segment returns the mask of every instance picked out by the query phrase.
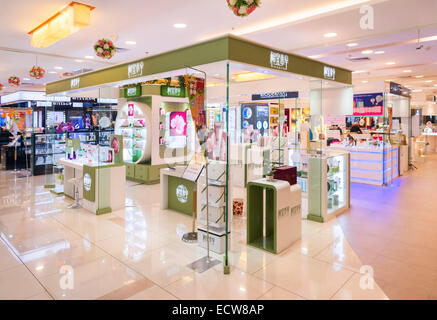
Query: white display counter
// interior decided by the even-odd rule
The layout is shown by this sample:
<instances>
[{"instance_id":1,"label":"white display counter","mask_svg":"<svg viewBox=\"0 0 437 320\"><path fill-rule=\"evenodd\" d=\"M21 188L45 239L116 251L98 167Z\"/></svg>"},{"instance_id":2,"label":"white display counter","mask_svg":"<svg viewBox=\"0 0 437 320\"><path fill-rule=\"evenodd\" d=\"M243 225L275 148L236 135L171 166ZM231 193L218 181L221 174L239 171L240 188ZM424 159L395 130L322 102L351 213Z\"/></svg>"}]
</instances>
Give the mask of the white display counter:
<instances>
[{"instance_id":1,"label":"white display counter","mask_svg":"<svg viewBox=\"0 0 437 320\"><path fill-rule=\"evenodd\" d=\"M424 135L425 145L425 154L428 154L437 153L437 132L433 132L431 133L422 133L423 137Z\"/></svg>"},{"instance_id":2,"label":"white display counter","mask_svg":"<svg viewBox=\"0 0 437 320\"><path fill-rule=\"evenodd\" d=\"M295 242L301 239L301 227L302 223L301 206L301 188L298 184L291 186L287 181L279 180L268 181L263 178L248 183L247 190L248 207L247 214L247 244L276 254L281 252L288 248Z\"/></svg>"},{"instance_id":3,"label":"white display counter","mask_svg":"<svg viewBox=\"0 0 437 320\"><path fill-rule=\"evenodd\" d=\"M383 185L384 183L388 183L395 179L399 176L398 157L399 150L397 146L386 147L383 154L382 148L364 147L355 146L351 147L346 147L336 144L338 145L330 145L329 149L345 151L349 152L351 154L350 159L350 181L352 182L376 185Z\"/></svg>"},{"instance_id":4,"label":"white display counter","mask_svg":"<svg viewBox=\"0 0 437 320\"><path fill-rule=\"evenodd\" d=\"M76 188L75 184L68 181L73 178L77 178L81 179L79 190L79 198L81 199L83 208L96 214L108 213L125 207L125 189L126 177L124 165L111 165L100 163L90 163L80 160L76 160L60 159L57 163L64 166L64 194L69 197L74 199Z\"/></svg>"}]
</instances>

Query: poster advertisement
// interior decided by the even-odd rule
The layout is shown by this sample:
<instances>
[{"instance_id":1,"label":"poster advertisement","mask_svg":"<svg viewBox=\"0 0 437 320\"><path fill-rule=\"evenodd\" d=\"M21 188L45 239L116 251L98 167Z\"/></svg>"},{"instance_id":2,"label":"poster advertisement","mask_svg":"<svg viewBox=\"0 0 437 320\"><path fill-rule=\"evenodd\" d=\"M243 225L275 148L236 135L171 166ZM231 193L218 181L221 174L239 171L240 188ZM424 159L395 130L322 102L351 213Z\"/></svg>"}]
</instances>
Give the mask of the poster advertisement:
<instances>
[{"instance_id":1,"label":"poster advertisement","mask_svg":"<svg viewBox=\"0 0 437 320\"><path fill-rule=\"evenodd\" d=\"M185 75L184 77L185 79L186 87L188 90L188 95L190 106L191 113L196 127L202 125L206 125L206 112L204 109L204 100L205 80L201 78Z\"/></svg>"},{"instance_id":2,"label":"poster advertisement","mask_svg":"<svg viewBox=\"0 0 437 320\"><path fill-rule=\"evenodd\" d=\"M383 103L384 99L383 97L383 93L373 93L369 94L355 94L353 100L353 116L376 116L383 115Z\"/></svg>"},{"instance_id":3,"label":"poster advertisement","mask_svg":"<svg viewBox=\"0 0 437 320\"><path fill-rule=\"evenodd\" d=\"M187 119L186 112L171 112L170 115L170 136L186 136L187 126Z\"/></svg>"}]
</instances>

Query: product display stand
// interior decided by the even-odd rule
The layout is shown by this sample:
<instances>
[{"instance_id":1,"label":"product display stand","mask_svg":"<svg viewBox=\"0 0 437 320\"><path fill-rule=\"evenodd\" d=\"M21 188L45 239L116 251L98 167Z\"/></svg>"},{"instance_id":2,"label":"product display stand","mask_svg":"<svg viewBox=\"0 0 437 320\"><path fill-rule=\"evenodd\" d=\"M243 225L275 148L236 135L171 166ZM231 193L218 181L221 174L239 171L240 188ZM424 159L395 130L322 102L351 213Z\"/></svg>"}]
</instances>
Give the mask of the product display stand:
<instances>
[{"instance_id":1,"label":"product display stand","mask_svg":"<svg viewBox=\"0 0 437 320\"><path fill-rule=\"evenodd\" d=\"M255 247L261 249L277 254L291 246L296 241L301 240L301 191L300 186L296 184L292 186L286 181L280 180L269 181L264 178L248 183L247 190L247 244Z\"/></svg>"}]
</instances>

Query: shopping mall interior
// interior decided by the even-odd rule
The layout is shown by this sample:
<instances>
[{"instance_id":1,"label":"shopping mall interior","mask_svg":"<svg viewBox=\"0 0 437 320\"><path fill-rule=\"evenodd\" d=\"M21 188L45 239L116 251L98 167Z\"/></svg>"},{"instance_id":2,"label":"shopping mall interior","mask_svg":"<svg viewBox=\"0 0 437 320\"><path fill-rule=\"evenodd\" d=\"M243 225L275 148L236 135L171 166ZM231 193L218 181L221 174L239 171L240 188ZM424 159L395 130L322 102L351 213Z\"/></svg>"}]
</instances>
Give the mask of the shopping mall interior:
<instances>
[{"instance_id":1,"label":"shopping mall interior","mask_svg":"<svg viewBox=\"0 0 437 320\"><path fill-rule=\"evenodd\" d=\"M231 0L149 1L86 0L79 2L65 0L5 1L0 16L0 180L0 300L437 300L437 211L434 207L437 174L437 0Z\"/></svg>"}]
</instances>

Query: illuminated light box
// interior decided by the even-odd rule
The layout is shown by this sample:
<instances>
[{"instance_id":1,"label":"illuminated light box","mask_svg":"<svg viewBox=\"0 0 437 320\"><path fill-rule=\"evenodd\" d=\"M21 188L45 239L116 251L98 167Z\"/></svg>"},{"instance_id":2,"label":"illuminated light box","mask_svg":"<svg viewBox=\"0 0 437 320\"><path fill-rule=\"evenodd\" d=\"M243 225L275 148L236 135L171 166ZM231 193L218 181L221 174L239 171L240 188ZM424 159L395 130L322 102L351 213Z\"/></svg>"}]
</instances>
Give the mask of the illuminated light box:
<instances>
[{"instance_id":1,"label":"illuminated light box","mask_svg":"<svg viewBox=\"0 0 437 320\"><path fill-rule=\"evenodd\" d=\"M64 38L65 38L76 32L90 24L90 13L95 7L76 2L71 2L37 27L28 33L31 37L31 47L44 48L49 46Z\"/></svg>"}]
</instances>

